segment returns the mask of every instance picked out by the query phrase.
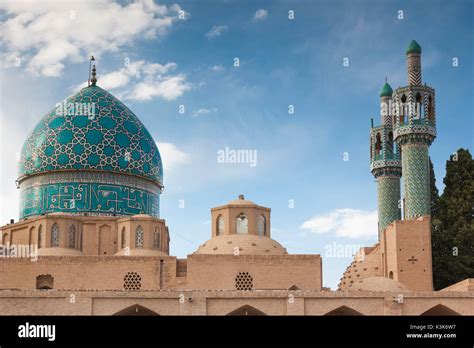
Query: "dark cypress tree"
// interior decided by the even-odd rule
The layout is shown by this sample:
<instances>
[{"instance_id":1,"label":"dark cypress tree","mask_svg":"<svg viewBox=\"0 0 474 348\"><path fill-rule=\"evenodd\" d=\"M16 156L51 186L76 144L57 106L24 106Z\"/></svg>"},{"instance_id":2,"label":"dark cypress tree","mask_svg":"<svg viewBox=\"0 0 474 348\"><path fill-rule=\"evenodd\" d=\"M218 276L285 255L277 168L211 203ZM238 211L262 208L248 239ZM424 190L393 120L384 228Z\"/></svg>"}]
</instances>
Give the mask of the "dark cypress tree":
<instances>
[{"instance_id":1,"label":"dark cypress tree","mask_svg":"<svg viewBox=\"0 0 474 348\"><path fill-rule=\"evenodd\" d=\"M474 224L473 220L474 204L474 161L469 151L464 149L459 149L446 163L446 175L444 179L445 188L435 208L434 215L432 221L433 228L432 232L433 252L433 268L434 288L438 290L467 278L474 278Z\"/></svg>"},{"instance_id":2,"label":"dark cypress tree","mask_svg":"<svg viewBox=\"0 0 474 348\"><path fill-rule=\"evenodd\" d=\"M433 164L430 157L429 161L430 171L430 186L431 208L431 215L432 219L433 219L437 218L438 204L439 198L439 192L436 186L436 180L434 171Z\"/></svg>"}]
</instances>

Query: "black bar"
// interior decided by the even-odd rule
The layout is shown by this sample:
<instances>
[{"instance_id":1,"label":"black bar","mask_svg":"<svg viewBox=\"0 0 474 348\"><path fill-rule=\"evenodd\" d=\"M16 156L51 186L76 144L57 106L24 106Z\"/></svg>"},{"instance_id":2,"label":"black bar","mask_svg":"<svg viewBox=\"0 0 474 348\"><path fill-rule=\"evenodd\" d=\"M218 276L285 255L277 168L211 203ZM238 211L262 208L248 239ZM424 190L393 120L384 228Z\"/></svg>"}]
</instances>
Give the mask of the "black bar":
<instances>
[{"instance_id":1,"label":"black bar","mask_svg":"<svg viewBox=\"0 0 474 348\"><path fill-rule=\"evenodd\" d=\"M354 316L322 317L318 316L294 317L282 317L270 316L266 317L166 316L145 317L141 316L105 317L106 316L60 317L14 316L12 317L0 317L0 347L5 347L34 345L81 344L94 345L127 344L133 347L148 343L164 344L168 345L191 344L245 345L249 343L261 345L271 344L304 345L324 344L329 345L404 345L427 346L446 345L450 347L463 346L473 347L474 338L474 316L425 317L413 316L389 317ZM27 324L31 325L55 325L55 341L49 341L47 337L37 338L19 338L19 327ZM457 336L436 338L425 335L445 334ZM416 338L409 338L406 334L420 334L426 337Z\"/></svg>"}]
</instances>

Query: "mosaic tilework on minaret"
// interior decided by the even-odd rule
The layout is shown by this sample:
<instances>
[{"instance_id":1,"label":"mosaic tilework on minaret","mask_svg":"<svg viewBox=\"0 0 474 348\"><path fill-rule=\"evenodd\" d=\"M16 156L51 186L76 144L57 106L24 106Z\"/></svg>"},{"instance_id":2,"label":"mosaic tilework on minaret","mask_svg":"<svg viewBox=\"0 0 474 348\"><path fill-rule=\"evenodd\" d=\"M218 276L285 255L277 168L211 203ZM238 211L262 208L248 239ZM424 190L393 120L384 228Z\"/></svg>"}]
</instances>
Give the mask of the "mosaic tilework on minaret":
<instances>
[{"instance_id":1,"label":"mosaic tilework on minaret","mask_svg":"<svg viewBox=\"0 0 474 348\"><path fill-rule=\"evenodd\" d=\"M391 223L396 220L400 220L400 186L401 166L399 153L396 148L394 141L393 130L393 122L389 111L391 106L392 90L387 81L382 88L380 94L380 110L381 125L377 127L372 126L370 134L370 163L371 171L377 181L378 201L378 225L379 235Z\"/></svg>"},{"instance_id":2,"label":"mosaic tilework on minaret","mask_svg":"<svg viewBox=\"0 0 474 348\"><path fill-rule=\"evenodd\" d=\"M409 45L406 52L407 58L407 64L408 86L397 88L393 94L393 99L395 107L395 125L394 132L395 140L401 149L403 186L404 190L404 219L412 219L422 216L430 215L430 192L429 155L428 150L436 135L435 91L426 84L422 85L421 62L421 56L422 50L419 44L413 40Z\"/></svg>"}]
</instances>

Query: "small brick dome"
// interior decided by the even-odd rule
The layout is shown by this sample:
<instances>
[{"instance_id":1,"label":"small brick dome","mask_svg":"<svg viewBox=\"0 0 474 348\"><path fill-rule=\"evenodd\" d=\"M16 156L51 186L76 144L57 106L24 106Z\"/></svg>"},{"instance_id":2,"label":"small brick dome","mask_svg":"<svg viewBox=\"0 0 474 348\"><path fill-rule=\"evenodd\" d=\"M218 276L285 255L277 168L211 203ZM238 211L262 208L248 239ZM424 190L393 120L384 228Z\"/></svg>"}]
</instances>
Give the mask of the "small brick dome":
<instances>
[{"instance_id":1,"label":"small brick dome","mask_svg":"<svg viewBox=\"0 0 474 348\"><path fill-rule=\"evenodd\" d=\"M349 291L364 291L393 292L410 291L405 285L399 282L389 278L378 276L374 277L370 277L361 279L356 282L352 283L347 289Z\"/></svg>"},{"instance_id":2,"label":"small brick dome","mask_svg":"<svg viewBox=\"0 0 474 348\"><path fill-rule=\"evenodd\" d=\"M223 235L212 238L199 247L195 254L235 254L237 246L240 255L284 255L288 253L284 247L274 240L268 237L246 234L234 234L230 235Z\"/></svg>"}]
</instances>

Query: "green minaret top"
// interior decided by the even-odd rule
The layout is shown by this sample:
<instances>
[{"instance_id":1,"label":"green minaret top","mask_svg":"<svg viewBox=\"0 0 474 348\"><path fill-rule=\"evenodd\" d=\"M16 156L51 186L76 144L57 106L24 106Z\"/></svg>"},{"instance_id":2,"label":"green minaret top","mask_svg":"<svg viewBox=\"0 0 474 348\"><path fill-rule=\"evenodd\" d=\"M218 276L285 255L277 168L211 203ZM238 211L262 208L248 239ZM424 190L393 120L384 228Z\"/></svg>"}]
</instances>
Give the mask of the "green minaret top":
<instances>
[{"instance_id":1,"label":"green minaret top","mask_svg":"<svg viewBox=\"0 0 474 348\"><path fill-rule=\"evenodd\" d=\"M382 88L380 92L380 97L392 96L393 91L390 85L386 82L385 83Z\"/></svg>"},{"instance_id":2,"label":"green minaret top","mask_svg":"<svg viewBox=\"0 0 474 348\"><path fill-rule=\"evenodd\" d=\"M420 45L414 40L412 40L407 48L406 53L407 54L413 53L417 53L421 54L422 53L422 49Z\"/></svg>"}]
</instances>

